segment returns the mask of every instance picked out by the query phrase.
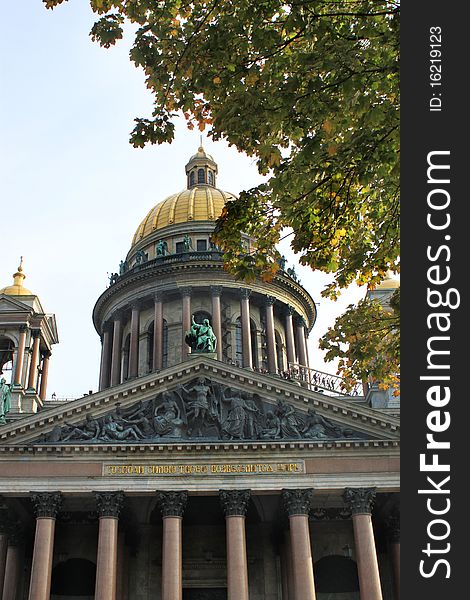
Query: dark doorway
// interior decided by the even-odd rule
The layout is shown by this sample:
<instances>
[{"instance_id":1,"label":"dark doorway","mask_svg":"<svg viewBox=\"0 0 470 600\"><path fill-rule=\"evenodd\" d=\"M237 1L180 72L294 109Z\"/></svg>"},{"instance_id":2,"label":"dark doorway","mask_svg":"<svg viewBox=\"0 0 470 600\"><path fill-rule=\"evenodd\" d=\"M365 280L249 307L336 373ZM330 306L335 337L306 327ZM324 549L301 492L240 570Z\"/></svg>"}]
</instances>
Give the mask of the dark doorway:
<instances>
[{"instance_id":1,"label":"dark doorway","mask_svg":"<svg viewBox=\"0 0 470 600\"><path fill-rule=\"evenodd\" d=\"M95 577L96 567L93 562L83 559L70 559L56 565L52 571L51 594L51 600L55 598L71 597L78 598L93 598L95 590Z\"/></svg>"},{"instance_id":2,"label":"dark doorway","mask_svg":"<svg viewBox=\"0 0 470 600\"><path fill-rule=\"evenodd\" d=\"M183 589L183 600L227 600L227 590L224 588L192 588L188 589Z\"/></svg>"}]
</instances>

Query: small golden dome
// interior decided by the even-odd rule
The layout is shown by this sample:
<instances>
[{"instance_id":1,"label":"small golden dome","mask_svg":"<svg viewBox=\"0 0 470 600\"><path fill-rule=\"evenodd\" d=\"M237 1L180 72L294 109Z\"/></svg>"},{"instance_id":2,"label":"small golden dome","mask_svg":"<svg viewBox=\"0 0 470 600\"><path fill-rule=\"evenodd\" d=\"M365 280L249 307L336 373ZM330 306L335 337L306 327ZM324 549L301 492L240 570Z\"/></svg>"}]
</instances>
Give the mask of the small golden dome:
<instances>
[{"instance_id":1,"label":"small golden dome","mask_svg":"<svg viewBox=\"0 0 470 600\"><path fill-rule=\"evenodd\" d=\"M197 185L170 196L152 208L139 226L133 238L132 246L154 232L170 225L195 221L215 221L220 215L226 202L235 199L235 195L207 185Z\"/></svg>"},{"instance_id":2,"label":"small golden dome","mask_svg":"<svg viewBox=\"0 0 470 600\"><path fill-rule=\"evenodd\" d=\"M8 286L0 289L0 294L15 296L30 296L35 295L31 291L23 286L23 282L26 277L23 272L23 256L20 259L20 264L17 271L13 276L13 285Z\"/></svg>"}]
</instances>

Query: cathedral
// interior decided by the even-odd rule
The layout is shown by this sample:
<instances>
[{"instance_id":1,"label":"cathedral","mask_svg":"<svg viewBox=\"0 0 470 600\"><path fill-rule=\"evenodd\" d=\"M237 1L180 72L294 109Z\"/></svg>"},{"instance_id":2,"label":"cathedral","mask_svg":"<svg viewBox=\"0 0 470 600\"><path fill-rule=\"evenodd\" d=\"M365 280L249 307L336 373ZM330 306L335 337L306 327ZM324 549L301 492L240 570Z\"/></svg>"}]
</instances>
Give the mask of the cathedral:
<instances>
[{"instance_id":1,"label":"cathedral","mask_svg":"<svg viewBox=\"0 0 470 600\"><path fill-rule=\"evenodd\" d=\"M349 392L339 378L310 366L306 339L315 327L317 306L283 258L272 281L239 282L224 269L222 254L210 237L222 209L236 196L217 188L218 164L201 146L185 166L186 187L155 205L138 225L127 253L93 308L93 324L101 340L99 391L65 403L47 394L48 367L58 336L55 316L46 312L34 292L25 288L22 263L13 277L13 283L0 291L0 600L399 600L399 400L376 384L360 384ZM390 278L372 292L384 304L398 284ZM241 252L256 252L256 240L243 234Z\"/></svg>"}]
</instances>

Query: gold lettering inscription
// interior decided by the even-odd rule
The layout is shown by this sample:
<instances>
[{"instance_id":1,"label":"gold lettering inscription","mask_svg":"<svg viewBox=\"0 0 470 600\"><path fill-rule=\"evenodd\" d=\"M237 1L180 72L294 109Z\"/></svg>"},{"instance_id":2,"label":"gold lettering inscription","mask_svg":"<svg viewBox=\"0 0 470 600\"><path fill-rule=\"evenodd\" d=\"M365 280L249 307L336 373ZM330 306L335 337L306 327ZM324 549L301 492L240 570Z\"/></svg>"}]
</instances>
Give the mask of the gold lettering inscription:
<instances>
[{"instance_id":1,"label":"gold lettering inscription","mask_svg":"<svg viewBox=\"0 0 470 600\"><path fill-rule=\"evenodd\" d=\"M117 465L115 464L103 466L103 475L110 476L157 476L161 475L180 476L207 476L214 475L277 474L282 475L299 473L304 472L304 467L303 462L294 462L290 463L221 463L199 464L123 464Z\"/></svg>"}]
</instances>

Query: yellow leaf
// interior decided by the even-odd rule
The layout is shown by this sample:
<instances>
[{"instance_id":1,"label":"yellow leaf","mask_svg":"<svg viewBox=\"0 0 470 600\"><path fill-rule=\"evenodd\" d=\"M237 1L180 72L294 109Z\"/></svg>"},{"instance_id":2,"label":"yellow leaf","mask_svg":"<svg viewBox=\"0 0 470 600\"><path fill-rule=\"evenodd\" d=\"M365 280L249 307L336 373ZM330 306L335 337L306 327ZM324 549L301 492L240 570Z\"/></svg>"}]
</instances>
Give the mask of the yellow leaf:
<instances>
[{"instance_id":1,"label":"yellow leaf","mask_svg":"<svg viewBox=\"0 0 470 600\"><path fill-rule=\"evenodd\" d=\"M220 84L221 80L220 77L217 76L213 78L213 83L218 84L216 85Z\"/></svg>"}]
</instances>

